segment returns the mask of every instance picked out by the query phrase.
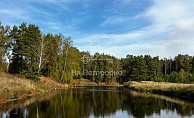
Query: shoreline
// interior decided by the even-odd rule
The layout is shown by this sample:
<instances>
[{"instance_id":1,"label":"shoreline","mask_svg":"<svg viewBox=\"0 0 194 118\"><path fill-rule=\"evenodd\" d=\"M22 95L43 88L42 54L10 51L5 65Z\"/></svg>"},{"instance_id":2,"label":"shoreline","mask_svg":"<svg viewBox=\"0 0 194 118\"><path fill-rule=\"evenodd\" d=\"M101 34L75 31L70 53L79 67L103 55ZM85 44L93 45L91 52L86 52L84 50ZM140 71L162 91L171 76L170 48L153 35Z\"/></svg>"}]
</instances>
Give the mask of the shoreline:
<instances>
[{"instance_id":1,"label":"shoreline","mask_svg":"<svg viewBox=\"0 0 194 118\"><path fill-rule=\"evenodd\" d=\"M44 94L39 94L31 96L24 98L9 102L4 103L0 103L0 113L8 112L12 110L13 109L17 108L21 108L33 103L37 101L47 100L55 96L59 91L58 92L59 88L58 90L53 90L48 92Z\"/></svg>"},{"instance_id":2,"label":"shoreline","mask_svg":"<svg viewBox=\"0 0 194 118\"><path fill-rule=\"evenodd\" d=\"M0 102L0 104L7 104L8 103L17 101L30 98L33 97L34 97L38 96L36 97L41 96L48 94L53 91L58 90L66 90L69 88L59 88L57 89L49 90L42 92L44 93L39 92L41 93L31 94L27 95L23 97L12 99L8 99L8 100L4 102Z\"/></svg>"},{"instance_id":3,"label":"shoreline","mask_svg":"<svg viewBox=\"0 0 194 118\"><path fill-rule=\"evenodd\" d=\"M137 91L142 92L150 92L156 94L164 95L169 96L173 96L177 97L182 98L194 99L194 84L187 84L175 83L161 82L145 81L138 82L134 81L131 81L124 84L125 89L126 88Z\"/></svg>"},{"instance_id":4,"label":"shoreline","mask_svg":"<svg viewBox=\"0 0 194 118\"><path fill-rule=\"evenodd\" d=\"M70 86L67 84L61 84L54 81L49 78L44 77L40 77L40 81L35 81L37 82L27 79L23 78L19 78L14 75L13 75L6 73L0 73L0 104L9 103L7 102L12 102L23 99L34 96L48 93L53 90L60 89L66 89Z\"/></svg>"},{"instance_id":5,"label":"shoreline","mask_svg":"<svg viewBox=\"0 0 194 118\"><path fill-rule=\"evenodd\" d=\"M97 87L124 87L124 85L80 85L76 86L72 86L75 87L94 87L92 86Z\"/></svg>"}]
</instances>

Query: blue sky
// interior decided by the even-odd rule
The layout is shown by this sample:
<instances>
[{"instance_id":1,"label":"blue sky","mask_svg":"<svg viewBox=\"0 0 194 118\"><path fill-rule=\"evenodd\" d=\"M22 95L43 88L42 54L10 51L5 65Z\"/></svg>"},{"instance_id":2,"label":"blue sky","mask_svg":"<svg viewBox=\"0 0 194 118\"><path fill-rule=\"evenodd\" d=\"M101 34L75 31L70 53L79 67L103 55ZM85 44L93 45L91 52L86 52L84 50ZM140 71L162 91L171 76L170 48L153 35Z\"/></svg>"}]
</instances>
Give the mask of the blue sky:
<instances>
[{"instance_id":1,"label":"blue sky","mask_svg":"<svg viewBox=\"0 0 194 118\"><path fill-rule=\"evenodd\" d=\"M97 52L113 55L119 58L124 57L128 54L139 55L143 55L148 54L152 56L160 56L161 58L168 57L166 58L173 57L179 54L185 54L194 55L194 1L192 0L16 0L0 0L0 19L3 25L20 25L23 21L28 24L32 23L38 25L43 32L56 34L61 33L66 37L70 36L74 42L74 45L81 51L89 51L93 54Z\"/></svg>"}]
</instances>

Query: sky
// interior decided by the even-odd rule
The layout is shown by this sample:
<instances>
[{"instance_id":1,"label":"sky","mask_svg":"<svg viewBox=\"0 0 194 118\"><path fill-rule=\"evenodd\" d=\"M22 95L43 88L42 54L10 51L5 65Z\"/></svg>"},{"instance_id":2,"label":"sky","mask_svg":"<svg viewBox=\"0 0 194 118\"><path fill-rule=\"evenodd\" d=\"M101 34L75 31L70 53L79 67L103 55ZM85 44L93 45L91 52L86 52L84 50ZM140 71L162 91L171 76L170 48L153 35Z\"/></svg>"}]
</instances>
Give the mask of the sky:
<instances>
[{"instance_id":1,"label":"sky","mask_svg":"<svg viewBox=\"0 0 194 118\"><path fill-rule=\"evenodd\" d=\"M134 55L147 55L171 58L179 54L188 54L192 56L194 55L194 0L0 0L0 20L2 24L11 26L15 25L19 26L23 22L27 22L25 23L38 25L42 32L56 34L60 33L67 37L71 37L73 41L73 45L81 51L89 51L92 55L96 52L108 54L116 56L118 58L124 58L127 54Z\"/></svg>"}]
</instances>

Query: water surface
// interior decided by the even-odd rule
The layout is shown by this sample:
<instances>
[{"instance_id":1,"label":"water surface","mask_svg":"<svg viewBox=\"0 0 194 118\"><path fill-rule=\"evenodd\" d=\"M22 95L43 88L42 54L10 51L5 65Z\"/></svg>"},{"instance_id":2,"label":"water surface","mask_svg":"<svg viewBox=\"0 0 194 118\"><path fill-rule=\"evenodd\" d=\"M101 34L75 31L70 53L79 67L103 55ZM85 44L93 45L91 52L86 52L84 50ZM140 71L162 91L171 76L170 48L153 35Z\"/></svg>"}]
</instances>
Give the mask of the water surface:
<instances>
[{"instance_id":1,"label":"water surface","mask_svg":"<svg viewBox=\"0 0 194 118\"><path fill-rule=\"evenodd\" d=\"M194 103L182 100L161 95L157 95L149 93L141 93L122 88L123 87L79 87L81 88L76 88L65 90L57 90L42 96L31 98L27 100L23 100L10 103L6 104L0 104L0 117L12 117L21 118L25 117L30 118L89 118L101 117L114 118L128 118L138 117L136 118L151 117L155 118L158 117L172 118L187 117L194 117Z\"/></svg>"}]
</instances>

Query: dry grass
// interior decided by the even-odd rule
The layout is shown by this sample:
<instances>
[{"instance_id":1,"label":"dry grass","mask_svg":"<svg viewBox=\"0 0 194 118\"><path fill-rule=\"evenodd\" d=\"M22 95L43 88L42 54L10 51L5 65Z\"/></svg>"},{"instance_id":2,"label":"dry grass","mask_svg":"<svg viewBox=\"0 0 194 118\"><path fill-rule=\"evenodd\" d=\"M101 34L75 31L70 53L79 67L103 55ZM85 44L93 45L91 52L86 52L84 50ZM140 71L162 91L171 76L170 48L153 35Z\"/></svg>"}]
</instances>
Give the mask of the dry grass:
<instances>
[{"instance_id":1,"label":"dry grass","mask_svg":"<svg viewBox=\"0 0 194 118\"><path fill-rule=\"evenodd\" d=\"M138 92L129 90L128 92L131 92L129 93L133 95L131 96L139 97L150 98L154 98L163 100L178 104L183 105L194 106L194 103L179 99L178 99L171 97L163 95L154 94L152 93Z\"/></svg>"},{"instance_id":2,"label":"dry grass","mask_svg":"<svg viewBox=\"0 0 194 118\"><path fill-rule=\"evenodd\" d=\"M24 88L28 90L35 90L36 88L35 83L33 81L25 79L18 78L12 75L4 73L0 73L0 82L1 90L6 91L12 91L10 90L15 89L20 90Z\"/></svg>"},{"instance_id":3,"label":"dry grass","mask_svg":"<svg viewBox=\"0 0 194 118\"><path fill-rule=\"evenodd\" d=\"M171 95L183 97L187 97L194 98L194 84L188 84L174 83L160 82L146 81L136 82L132 81L134 82L127 82L124 86L129 88L132 89L140 91L147 91L157 93L159 93Z\"/></svg>"},{"instance_id":4,"label":"dry grass","mask_svg":"<svg viewBox=\"0 0 194 118\"><path fill-rule=\"evenodd\" d=\"M98 85L94 82L90 81L91 80L80 78L82 79L76 79L72 82L76 84L76 86L86 86L91 85L92 86L96 86Z\"/></svg>"},{"instance_id":5,"label":"dry grass","mask_svg":"<svg viewBox=\"0 0 194 118\"><path fill-rule=\"evenodd\" d=\"M0 103L8 102L9 101L20 98L26 97L26 96L38 94L47 92L54 89L59 89L66 88L69 86L66 84L60 84L48 78L42 77L41 76L40 81L36 82L35 82L31 80L19 78L13 75L12 75L5 73L0 73Z\"/></svg>"}]
</instances>

